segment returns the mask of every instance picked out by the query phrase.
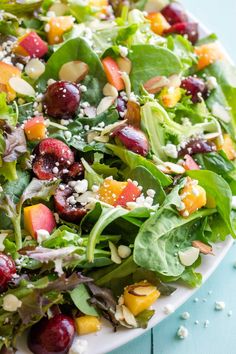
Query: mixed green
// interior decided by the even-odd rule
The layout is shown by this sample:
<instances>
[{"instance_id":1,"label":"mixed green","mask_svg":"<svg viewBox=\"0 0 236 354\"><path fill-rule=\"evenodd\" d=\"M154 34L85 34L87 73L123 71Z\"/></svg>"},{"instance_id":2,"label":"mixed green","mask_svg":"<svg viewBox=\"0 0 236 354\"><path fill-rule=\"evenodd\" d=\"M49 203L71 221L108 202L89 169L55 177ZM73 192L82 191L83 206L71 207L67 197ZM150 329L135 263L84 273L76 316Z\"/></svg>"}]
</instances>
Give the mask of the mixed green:
<instances>
[{"instance_id":1,"label":"mixed green","mask_svg":"<svg viewBox=\"0 0 236 354\"><path fill-rule=\"evenodd\" d=\"M33 353L79 353L75 333L80 336L100 329L102 316L115 327L145 328L155 311L148 308L161 296L167 296L176 291L171 282L178 281L190 287L200 286L202 276L197 270L203 256L212 257L214 243L225 240L228 235L235 237L236 177L236 71L225 56L214 34L200 39L198 24L192 21L179 3L166 1L147 1L67 0L14 0L0 2L0 293L0 353L16 352L17 340L28 330L28 346Z\"/></svg>"}]
</instances>

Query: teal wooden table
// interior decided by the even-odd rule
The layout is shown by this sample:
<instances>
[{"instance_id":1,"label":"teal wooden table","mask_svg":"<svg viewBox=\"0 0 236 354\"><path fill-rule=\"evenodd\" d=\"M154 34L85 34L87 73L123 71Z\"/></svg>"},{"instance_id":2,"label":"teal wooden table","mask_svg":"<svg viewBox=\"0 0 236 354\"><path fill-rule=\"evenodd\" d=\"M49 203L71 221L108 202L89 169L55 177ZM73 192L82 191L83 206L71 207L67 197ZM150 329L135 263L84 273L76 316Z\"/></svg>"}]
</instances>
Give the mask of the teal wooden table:
<instances>
[{"instance_id":1,"label":"teal wooden table","mask_svg":"<svg viewBox=\"0 0 236 354\"><path fill-rule=\"evenodd\" d=\"M210 278L183 306L153 329L124 346L112 352L111 354L236 354L236 268L233 266L236 262L236 246L234 244L222 263ZM236 31L236 0L226 0L222 1L210 0L182 0L185 6L203 23L210 29L217 34L234 61L236 62L236 42L235 37ZM180 325L184 325L189 331L189 337L183 340L177 338L176 332ZM215 301L224 301L226 306L224 310L220 311L215 311ZM181 314L186 311L191 315L188 320L181 319Z\"/></svg>"}]
</instances>

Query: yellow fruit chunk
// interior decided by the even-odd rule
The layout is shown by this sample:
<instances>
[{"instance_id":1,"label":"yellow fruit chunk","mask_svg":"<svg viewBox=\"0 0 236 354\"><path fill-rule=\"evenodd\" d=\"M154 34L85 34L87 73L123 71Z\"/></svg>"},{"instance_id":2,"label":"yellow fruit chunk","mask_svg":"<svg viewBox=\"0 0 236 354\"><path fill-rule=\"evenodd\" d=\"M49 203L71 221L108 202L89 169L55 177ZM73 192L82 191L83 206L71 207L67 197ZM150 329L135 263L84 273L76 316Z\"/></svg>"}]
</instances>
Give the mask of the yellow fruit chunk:
<instances>
[{"instance_id":1,"label":"yellow fruit chunk","mask_svg":"<svg viewBox=\"0 0 236 354\"><path fill-rule=\"evenodd\" d=\"M195 47L195 53L198 57L198 66L197 64L198 70L200 70L215 62L216 60L220 60L224 58L224 56L218 44L216 43L208 43L210 44L206 44L199 46Z\"/></svg>"},{"instance_id":2,"label":"yellow fruit chunk","mask_svg":"<svg viewBox=\"0 0 236 354\"><path fill-rule=\"evenodd\" d=\"M160 293L155 286L154 286L146 281L141 281L143 282L136 283L132 285L127 286L124 291L124 303L127 308L131 311L134 316L138 315L140 313L148 308L157 300L160 295Z\"/></svg>"},{"instance_id":3,"label":"yellow fruit chunk","mask_svg":"<svg viewBox=\"0 0 236 354\"><path fill-rule=\"evenodd\" d=\"M159 35L162 35L164 31L170 28L170 26L166 19L165 18L161 13L157 12L151 12L153 13L149 13L147 17L151 24L151 28L153 32Z\"/></svg>"},{"instance_id":4,"label":"yellow fruit chunk","mask_svg":"<svg viewBox=\"0 0 236 354\"><path fill-rule=\"evenodd\" d=\"M94 316L85 315L75 319L76 330L79 335L83 335L99 331L101 328L101 323L99 318Z\"/></svg>"},{"instance_id":5,"label":"yellow fruit chunk","mask_svg":"<svg viewBox=\"0 0 236 354\"><path fill-rule=\"evenodd\" d=\"M4 62L0 62L0 92L4 92L7 93L7 97L9 101L13 101L16 96L16 94L9 84L9 80L13 77L21 77L21 71L17 68L12 65L8 64Z\"/></svg>"},{"instance_id":6,"label":"yellow fruit chunk","mask_svg":"<svg viewBox=\"0 0 236 354\"><path fill-rule=\"evenodd\" d=\"M37 117L35 117L27 121L24 126L24 131L29 141L37 140L41 140L45 138L46 136L46 126L44 118L41 116Z\"/></svg>"},{"instance_id":7,"label":"yellow fruit chunk","mask_svg":"<svg viewBox=\"0 0 236 354\"><path fill-rule=\"evenodd\" d=\"M229 160L234 160L236 157L236 151L233 142L231 138L228 134L224 134L224 142L221 148L223 150L227 156Z\"/></svg>"},{"instance_id":8,"label":"yellow fruit chunk","mask_svg":"<svg viewBox=\"0 0 236 354\"><path fill-rule=\"evenodd\" d=\"M165 88L161 91L160 96L161 101L164 107L168 108L172 108L176 106L176 104L180 101L181 97L181 90L179 87L175 88L173 87L169 87L171 88Z\"/></svg>"},{"instance_id":9,"label":"yellow fruit chunk","mask_svg":"<svg viewBox=\"0 0 236 354\"><path fill-rule=\"evenodd\" d=\"M121 182L111 179L106 178L104 182L99 189L98 194L99 200L109 204L114 205L122 192L126 187L128 183L129 182Z\"/></svg>"},{"instance_id":10,"label":"yellow fruit chunk","mask_svg":"<svg viewBox=\"0 0 236 354\"><path fill-rule=\"evenodd\" d=\"M205 189L198 185L196 180L193 180L189 178L185 186L182 190L180 194L181 199L185 207L180 212L181 216L187 217L194 212L200 208L206 205L207 200L206 196L206 192Z\"/></svg>"},{"instance_id":11,"label":"yellow fruit chunk","mask_svg":"<svg viewBox=\"0 0 236 354\"><path fill-rule=\"evenodd\" d=\"M72 28L74 20L72 16L60 16L58 17L51 17L48 22L48 28L49 26L48 35L48 41L50 45L56 44L62 42L63 38L63 34Z\"/></svg>"}]
</instances>

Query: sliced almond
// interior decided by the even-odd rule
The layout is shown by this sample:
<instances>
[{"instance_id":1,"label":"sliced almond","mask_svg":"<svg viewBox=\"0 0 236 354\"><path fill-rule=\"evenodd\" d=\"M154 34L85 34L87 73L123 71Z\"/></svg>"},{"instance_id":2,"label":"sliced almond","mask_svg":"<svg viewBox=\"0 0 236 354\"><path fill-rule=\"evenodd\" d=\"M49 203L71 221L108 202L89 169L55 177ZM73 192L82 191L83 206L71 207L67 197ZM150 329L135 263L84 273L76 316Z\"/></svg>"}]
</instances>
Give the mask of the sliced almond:
<instances>
[{"instance_id":1,"label":"sliced almond","mask_svg":"<svg viewBox=\"0 0 236 354\"><path fill-rule=\"evenodd\" d=\"M138 327L137 322L134 316L130 310L124 305L121 305L122 307L124 319L126 323L134 328Z\"/></svg>"},{"instance_id":2,"label":"sliced almond","mask_svg":"<svg viewBox=\"0 0 236 354\"><path fill-rule=\"evenodd\" d=\"M115 98L110 96L106 96L108 97L104 97L100 102L97 108L97 115L98 115L109 109L113 104L115 102Z\"/></svg>"},{"instance_id":3,"label":"sliced almond","mask_svg":"<svg viewBox=\"0 0 236 354\"><path fill-rule=\"evenodd\" d=\"M95 118L96 116L96 108L92 106L88 106L90 107L85 107L84 110L84 114L89 118Z\"/></svg>"},{"instance_id":4,"label":"sliced almond","mask_svg":"<svg viewBox=\"0 0 236 354\"><path fill-rule=\"evenodd\" d=\"M36 58L32 58L26 65L25 67L25 71L28 76L33 79L37 79L43 74L45 70L45 66L43 62Z\"/></svg>"},{"instance_id":5,"label":"sliced almond","mask_svg":"<svg viewBox=\"0 0 236 354\"><path fill-rule=\"evenodd\" d=\"M137 296L147 296L154 292L156 289L156 287L154 286L149 285L145 286L139 286L135 287L128 292L130 293Z\"/></svg>"},{"instance_id":6,"label":"sliced almond","mask_svg":"<svg viewBox=\"0 0 236 354\"><path fill-rule=\"evenodd\" d=\"M169 82L169 80L167 77L163 76L156 76L147 81L144 85L145 90L149 93L154 94L158 93L164 87L168 86Z\"/></svg>"},{"instance_id":7,"label":"sliced almond","mask_svg":"<svg viewBox=\"0 0 236 354\"><path fill-rule=\"evenodd\" d=\"M132 63L131 62L128 58L124 57L120 57L117 59L117 63L119 68L121 72L124 72L128 74L129 75L131 71L132 67Z\"/></svg>"},{"instance_id":8,"label":"sliced almond","mask_svg":"<svg viewBox=\"0 0 236 354\"><path fill-rule=\"evenodd\" d=\"M102 136L105 135L109 134L118 127L124 125L126 122L126 120L121 120L123 121L119 121L112 124L107 125L102 131L101 134Z\"/></svg>"},{"instance_id":9,"label":"sliced almond","mask_svg":"<svg viewBox=\"0 0 236 354\"><path fill-rule=\"evenodd\" d=\"M201 251L199 252L206 255L209 254L213 254L213 251L212 246L206 244L198 240L194 240L196 241L192 241L192 246L199 249Z\"/></svg>"},{"instance_id":10,"label":"sliced almond","mask_svg":"<svg viewBox=\"0 0 236 354\"><path fill-rule=\"evenodd\" d=\"M199 255L200 252L198 248L192 247L190 247L183 251L179 251L178 254L181 264L185 266L190 266L198 259Z\"/></svg>"},{"instance_id":11,"label":"sliced almond","mask_svg":"<svg viewBox=\"0 0 236 354\"><path fill-rule=\"evenodd\" d=\"M35 91L33 87L26 81L18 77L12 77L11 79L10 77L9 83L10 87L18 94L24 96L35 96Z\"/></svg>"},{"instance_id":12,"label":"sliced almond","mask_svg":"<svg viewBox=\"0 0 236 354\"><path fill-rule=\"evenodd\" d=\"M138 102L130 101L128 101L127 104L127 110L125 115L125 119L126 119L128 124L138 128L140 128L141 120L140 106Z\"/></svg>"},{"instance_id":13,"label":"sliced almond","mask_svg":"<svg viewBox=\"0 0 236 354\"><path fill-rule=\"evenodd\" d=\"M108 83L104 86L103 91L104 96L110 96L116 98L118 97L118 92L116 88L112 85L109 83Z\"/></svg>"},{"instance_id":14,"label":"sliced almond","mask_svg":"<svg viewBox=\"0 0 236 354\"><path fill-rule=\"evenodd\" d=\"M100 142L105 143L109 142L109 136L105 135L101 136L98 136L94 138L94 140Z\"/></svg>"},{"instance_id":15,"label":"sliced almond","mask_svg":"<svg viewBox=\"0 0 236 354\"><path fill-rule=\"evenodd\" d=\"M87 135L87 142L90 144L95 138L99 136L99 132L95 131L89 131Z\"/></svg>"},{"instance_id":16,"label":"sliced almond","mask_svg":"<svg viewBox=\"0 0 236 354\"><path fill-rule=\"evenodd\" d=\"M212 140L217 138L221 135L220 132L215 132L213 133L208 133L204 135L204 138L207 140Z\"/></svg>"},{"instance_id":17,"label":"sliced almond","mask_svg":"<svg viewBox=\"0 0 236 354\"><path fill-rule=\"evenodd\" d=\"M119 257L117 249L115 245L110 241L109 242L109 246L111 253L111 259L114 263L119 264L122 262L121 258Z\"/></svg>"},{"instance_id":18,"label":"sliced almond","mask_svg":"<svg viewBox=\"0 0 236 354\"><path fill-rule=\"evenodd\" d=\"M72 62L68 62L63 65L62 66L59 72L59 76L60 80L70 81L73 82L77 83L81 81L85 78L89 71L89 66L85 63L81 61L70 61Z\"/></svg>"},{"instance_id":19,"label":"sliced almond","mask_svg":"<svg viewBox=\"0 0 236 354\"><path fill-rule=\"evenodd\" d=\"M185 171L184 167L178 164L175 164L171 162L164 162L163 165L157 165L158 169L160 169L163 173L170 174L184 174L185 172Z\"/></svg>"}]
</instances>

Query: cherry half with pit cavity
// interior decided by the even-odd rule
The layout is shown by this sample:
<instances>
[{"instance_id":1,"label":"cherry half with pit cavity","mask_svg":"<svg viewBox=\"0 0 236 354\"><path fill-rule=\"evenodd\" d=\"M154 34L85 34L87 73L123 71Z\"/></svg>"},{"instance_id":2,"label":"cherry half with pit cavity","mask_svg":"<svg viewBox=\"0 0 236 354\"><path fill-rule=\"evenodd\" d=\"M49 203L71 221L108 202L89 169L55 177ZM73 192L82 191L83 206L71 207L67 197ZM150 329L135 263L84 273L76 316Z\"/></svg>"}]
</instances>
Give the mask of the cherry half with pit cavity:
<instances>
[{"instance_id":1,"label":"cherry half with pit cavity","mask_svg":"<svg viewBox=\"0 0 236 354\"><path fill-rule=\"evenodd\" d=\"M35 156L32 163L33 171L37 178L43 180L49 180L55 177L59 177L73 165L74 161L74 154L70 148L63 142L57 139L51 138L46 138L39 143L34 150L34 154Z\"/></svg>"}]
</instances>

